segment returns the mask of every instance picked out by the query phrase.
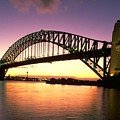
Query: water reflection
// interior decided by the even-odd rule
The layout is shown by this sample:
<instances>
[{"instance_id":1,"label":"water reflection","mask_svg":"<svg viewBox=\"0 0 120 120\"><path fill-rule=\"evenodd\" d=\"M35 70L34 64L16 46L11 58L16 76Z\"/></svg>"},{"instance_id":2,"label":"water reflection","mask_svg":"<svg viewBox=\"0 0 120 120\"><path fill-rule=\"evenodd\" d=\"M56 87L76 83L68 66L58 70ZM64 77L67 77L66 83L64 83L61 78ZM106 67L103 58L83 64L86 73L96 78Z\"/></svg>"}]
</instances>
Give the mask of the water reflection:
<instances>
[{"instance_id":1,"label":"water reflection","mask_svg":"<svg viewBox=\"0 0 120 120\"><path fill-rule=\"evenodd\" d=\"M2 97L0 94L0 107L3 103L1 102L4 101L4 108L0 112L5 111L4 115L8 117L3 119L8 120L38 120L65 120L69 119L80 120L110 120L120 119L119 117L120 109L118 106L120 106L120 91L119 91L112 89L106 89L94 87L77 86L57 85L49 85L44 83L40 83L36 82L37 83L29 82L6 82L3 86L2 84L1 91L5 92Z\"/></svg>"},{"instance_id":2,"label":"water reflection","mask_svg":"<svg viewBox=\"0 0 120 120\"><path fill-rule=\"evenodd\" d=\"M4 81L0 81L0 120L6 120L7 118L6 119L7 114L6 116L6 112L5 109L6 111L5 105L6 107L5 103L6 105L5 100L5 82Z\"/></svg>"},{"instance_id":3,"label":"water reflection","mask_svg":"<svg viewBox=\"0 0 120 120\"><path fill-rule=\"evenodd\" d=\"M120 90L110 89L103 89L103 97L104 105L107 109L106 108L108 119L113 120L119 120L120 118L119 113L120 115Z\"/></svg>"}]
</instances>

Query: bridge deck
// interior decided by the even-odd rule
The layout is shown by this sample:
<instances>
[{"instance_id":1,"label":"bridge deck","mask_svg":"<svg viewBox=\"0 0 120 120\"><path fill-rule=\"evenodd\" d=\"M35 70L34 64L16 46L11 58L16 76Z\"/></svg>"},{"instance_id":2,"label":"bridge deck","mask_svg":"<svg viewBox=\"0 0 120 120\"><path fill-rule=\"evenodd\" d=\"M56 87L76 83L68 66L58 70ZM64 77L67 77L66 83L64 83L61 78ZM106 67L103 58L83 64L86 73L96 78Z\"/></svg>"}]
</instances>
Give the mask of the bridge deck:
<instances>
[{"instance_id":1,"label":"bridge deck","mask_svg":"<svg viewBox=\"0 0 120 120\"><path fill-rule=\"evenodd\" d=\"M39 63L51 62L58 61L69 60L78 59L82 59L87 57L87 58L102 57L105 55L106 55L106 57L110 56L111 52L111 48L107 48L107 49L104 50L104 49L92 51L81 52L68 54L60 55L46 57L33 59L29 59L24 61L16 62L8 64L2 65L2 67L6 69L19 66L32 64Z\"/></svg>"}]
</instances>

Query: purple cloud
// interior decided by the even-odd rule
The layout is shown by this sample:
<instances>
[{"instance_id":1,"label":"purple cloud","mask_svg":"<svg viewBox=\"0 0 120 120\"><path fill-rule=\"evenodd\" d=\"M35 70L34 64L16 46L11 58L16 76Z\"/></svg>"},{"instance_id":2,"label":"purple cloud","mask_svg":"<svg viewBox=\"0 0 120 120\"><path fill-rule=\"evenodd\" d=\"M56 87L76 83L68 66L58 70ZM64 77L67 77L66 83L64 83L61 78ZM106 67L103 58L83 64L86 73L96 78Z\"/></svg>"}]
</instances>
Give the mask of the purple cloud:
<instances>
[{"instance_id":1,"label":"purple cloud","mask_svg":"<svg viewBox=\"0 0 120 120\"><path fill-rule=\"evenodd\" d=\"M32 3L32 1L30 0L10 0L10 1L14 6L14 7L20 11L21 12L28 12L30 7L31 7Z\"/></svg>"},{"instance_id":2,"label":"purple cloud","mask_svg":"<svg viewBox=\"0 0 120 120\"><path fill-rule=\"evenodd\" d=\"M61 0L10 0L10 1L14 6L14 7L20 11L21 12L29 12L30 9L34 9L38 12L37 13L41 14L50 13L56 12L59 6Z\"/></svg>"}]
</instances>

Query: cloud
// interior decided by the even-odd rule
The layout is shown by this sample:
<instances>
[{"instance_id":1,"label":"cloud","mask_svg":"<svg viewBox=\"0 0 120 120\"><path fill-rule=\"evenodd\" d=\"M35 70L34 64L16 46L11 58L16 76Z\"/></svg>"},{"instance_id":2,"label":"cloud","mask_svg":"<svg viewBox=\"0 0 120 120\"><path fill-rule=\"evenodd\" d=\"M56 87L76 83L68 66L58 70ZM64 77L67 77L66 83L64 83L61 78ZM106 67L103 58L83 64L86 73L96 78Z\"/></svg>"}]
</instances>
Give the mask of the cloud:
<instances>
[{"instance_id":1,"label":"cloud","mask_svg":"<svg viewBox=\"0 0 120 120\"><path fill-rule=\"evenodd\" d=\"M20 11L21 12L28 12L32 4L32 1L30 0L10 0L10 1L14 6L14 7Z\"/></svg>"},{"instance_id":2,"label":"cloud","mask_svg":"<svg viewBox=\"0 0 120 120\"><path fill-rule=\"evenodd\" d=\"M21 12L29 12L31 8L32 9L35 9L36 12L40 14L51 13L56 12L60 4L61 0L10 0L10 1L14 6L14 7L20 11Z\"/></svg>"},{"instance_id":3,"label":"cloud","mask_svg":"<svg viewBox=\"0 0 120 120\"><path fill-rule=\"evenodd\" d=\"M34 0L34 4L37 12L40 13L51 13L56 11L57 10L60 3L60 0Z\"/></svg>"}]
</instances>

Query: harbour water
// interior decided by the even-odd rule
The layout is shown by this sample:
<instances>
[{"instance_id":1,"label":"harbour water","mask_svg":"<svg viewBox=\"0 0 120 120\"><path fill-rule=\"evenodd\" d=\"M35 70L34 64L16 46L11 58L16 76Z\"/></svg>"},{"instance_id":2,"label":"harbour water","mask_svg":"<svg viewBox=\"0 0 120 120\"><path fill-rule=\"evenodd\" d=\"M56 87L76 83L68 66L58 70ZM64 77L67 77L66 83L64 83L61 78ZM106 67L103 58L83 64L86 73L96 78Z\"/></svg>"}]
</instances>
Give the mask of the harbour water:
<instances>
[{"instance_id":1,"label":"harbour water","mask_svg":"<svg viewBox=\"0 0 120 120\"><path fill-rule=\"evenodd\" d=\"M34 82L12 81L0 81L0 120L120 120L120 90L114 89L109 89L100 87L92 86L85 86L63 85L52 85L40 82Z\"/></svg>"}]
</instances>

